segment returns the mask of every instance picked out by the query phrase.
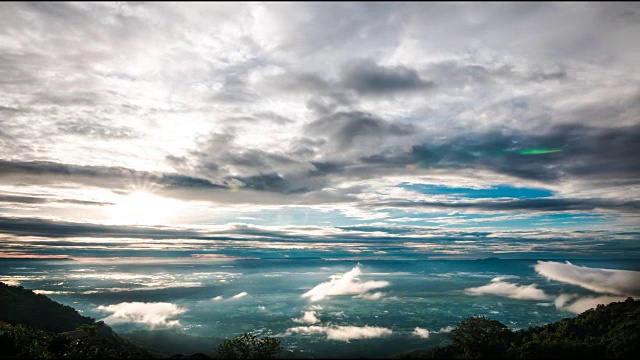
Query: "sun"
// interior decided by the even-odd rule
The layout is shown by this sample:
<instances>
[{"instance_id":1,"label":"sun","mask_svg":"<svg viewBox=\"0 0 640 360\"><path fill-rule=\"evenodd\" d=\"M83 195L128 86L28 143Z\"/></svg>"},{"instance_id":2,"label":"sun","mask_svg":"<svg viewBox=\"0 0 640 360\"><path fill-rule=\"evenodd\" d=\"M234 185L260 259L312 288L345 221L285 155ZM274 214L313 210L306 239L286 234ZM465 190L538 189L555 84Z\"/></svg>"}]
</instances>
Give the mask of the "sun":
<instances>
[{"instance_id":1,"label":"sun","mask_svg":"<svg viewBox=\"0 0 640 360\"><path fill-rule=\"evenodd\" d=\"M121 197L110 207L109 212L110 222L117 224L159 225L163 224L171 220L176 214L178 208L176 200L167 199L145 191L137 191Z\"/></svg>"}]
</instances>

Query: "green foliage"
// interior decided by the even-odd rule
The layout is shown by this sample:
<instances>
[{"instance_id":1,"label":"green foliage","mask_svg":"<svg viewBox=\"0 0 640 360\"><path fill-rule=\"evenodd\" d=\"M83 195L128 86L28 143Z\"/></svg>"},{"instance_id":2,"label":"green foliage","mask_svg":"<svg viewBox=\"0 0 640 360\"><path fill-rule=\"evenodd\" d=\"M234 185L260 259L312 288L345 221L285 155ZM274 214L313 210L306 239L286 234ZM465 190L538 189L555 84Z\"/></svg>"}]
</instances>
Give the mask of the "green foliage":
<instances>
[{"instance_id":1,"label":"green foliage","mask_svg":"<svg viewBox=\"0 0 640 360\"><path fill-rule=\"evenodd\" d=\"M634 358L640 353L640 301L629 298L624 302L612 303L606 306L600 305L595 309L588 310L574 318L565 319L548 325L511 332L500 322L483 317L471 317L464 320L450 333L451 345L435 347L427 350L411 354L411 358L427 358L431 359L452 358L509 358L524 359L535 358L592 359L607 358L611 359Z\"/></svg>"},{"instance_id":2,"label":"green foliage","mask_svg":"<svg viewBox=\"0 0 640 360\"><path fill-rule=\"evenodd\" d=\"M96 322L91 318L80 315L75 309L55 302L43 295L38 295L29 290L0 283L0 358L76 358L80 359L99 358L150 358L149 352L126 341L115 334L110 327L102 322Z\"/></svg>"},{"instance_id":3,"label":"green foliage","mask_svg":"<svg viewBox=\"0 0 640 360\"><path fill-rule=\"evenodd\" d=\"M259 359L272 358L283 350L280 340L270 337L259 338L251 334L246 333L225 341L217 347L215 356L218 358L233 359Z\"/></svg>"},{"instance_id":4,"label":"green foliage","mask_svg":"<svg viewBox=\"0 0 640 360\"><path fill-rule=\"evenodd\" d=\"M472 358L495 357L503 353L508 347L513 337L513 333L504 325L496 320L492 320L482 316L474 316L466 319L459 323L455 329L451 331L449 335L454 345L458 346L462 350L466 357Z\"/></svg>"},{"instance_id":5,"label":"green foliage","mask_svg":"<svg viewBox=\"0 0 640 360\"><path fill-rule=\"evenodd\" d=\"M116 336L102 336L98 334L97 327L93 327L91 333L75 339L64 333L54 333L21 325L14 326L7 323L0 325L0 358L61 358L84 359L102 358L113 359L141 359L152 358L146 350L138 348Z\"/></svg>"}]
</instances>

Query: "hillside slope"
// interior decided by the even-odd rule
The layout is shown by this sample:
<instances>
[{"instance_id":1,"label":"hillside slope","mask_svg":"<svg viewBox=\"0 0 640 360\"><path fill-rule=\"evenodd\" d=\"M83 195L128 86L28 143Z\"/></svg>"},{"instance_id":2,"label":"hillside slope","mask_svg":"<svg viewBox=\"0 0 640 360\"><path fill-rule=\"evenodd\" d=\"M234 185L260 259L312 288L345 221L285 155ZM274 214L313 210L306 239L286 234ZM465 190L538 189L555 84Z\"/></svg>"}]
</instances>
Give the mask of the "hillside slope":
<instances>
[{"instance_id":1,"label":"hillside slope","mask_svg":"<svg viewBox=\"0 0 640 360\"><path fill-rule=\"evenodd\" d=\"M613 303L585 311L574 318L568 318L554 323L513 332L497 321L481 317L472 317L464 320L449 334L453 344L399 355L396 358L519 358L602 359L635 358L640 352L640 301L629 298L625 301Z\"/></svg>"},{"instance_id":2,"label":"hillside slope","mask_svg":"<svg viewBox=\"0 0 640 360\"><path fill-rule=\"evenodd\" d=\"M102 358L151 358L150 352L122 338L113 332L111 328L102 322L97 322L91 318L80 315L75 309L55 302L44 295L36 294L29 290L19 287L10 286L0 282L0 358L81 358L85 359Z\"/></svg>"},{"instance_id":3,"label":"hillside slope","mask_svg":"<svg viewBox=\"0 0 640 360\"><path fill-rule=\"evenodd\" d=\"M62 332L74 330L83 325L92 325L96 322L92 318L80 315L74 308L60 304L50 299L44 295L34 293L30 290L25 289L19 286L10 286L0 282L0 320L10 324L20 324L51 332Z\"/></svg>"}]
</instances>

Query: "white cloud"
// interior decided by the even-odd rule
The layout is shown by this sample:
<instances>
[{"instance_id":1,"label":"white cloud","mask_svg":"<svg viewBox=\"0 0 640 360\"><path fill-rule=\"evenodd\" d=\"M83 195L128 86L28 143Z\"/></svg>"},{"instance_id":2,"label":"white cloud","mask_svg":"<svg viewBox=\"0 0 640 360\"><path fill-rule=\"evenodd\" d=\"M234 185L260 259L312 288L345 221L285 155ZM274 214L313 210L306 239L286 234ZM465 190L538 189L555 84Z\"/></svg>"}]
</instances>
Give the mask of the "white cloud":
<instances>
[{"instance_id":1,"label":"white cloud","mask_svg":"<svg viewBox=\"0 0 640 360\"><path fill-rule=\"evenodd\" d=\"M416 327L412 333L412 335L417 336L421 338L429 338L430 333L427 329L419 328L421 327Z\"/></svg>"},{"instance_id":2,"label":"white cloud","mask_svg":"<svg viewBox=\"0 0 640 360\"><path fill-rule=\"evenodd\" d=\"M308 297L312 301L317 301L322 300L329 296L350 295L358 295L363 296L370 290L382 288L389 286L391 282L385 281L364 281L360 279L362 272L360 268L360 263L351 270L341 275L335 275L331 276L331 280L320 284L302 295L302 297ZM375 294L369 294L369 296L375 297Z\"/></svg>"},{"instance_id":3,"label":"white cloud","mask_svg":"<svg viewBox=\"0 0 640 360\"><path fill-rule=\"evenodd\" d=\"M68 291L59 291L41 290L33 290L32 289L33 293L38 294L48 295L53 294L68 294L72 292Z\"/></svg>"},{"instance_id":4,"label":"white cloud","mask_svg":"<svg viewBox=\"0 0 640 360\"><path fill-rule=\"evenodd\" d=\"M595 268L574 265L569 262L564 263L539 261L535 266L536 272L550 280L558 281L582 287L599 293L621 295L640 296L640 272L634 271L609 269Z\"/></svg>"},{"instance_id":5,"label":"white cloud","mask_svg":"<svg viewBox=\"0 0 640 360\"><path fill-rule=\"evenodd\" d=\"M5 283L6 285L13 286L18 286L20 285L20 281L16 280L8 279L4 279L0 281L1 282Z\"/></svg>"},{"instance_id":6,"label":"white cloud","mask_svg":"<svg viewBox=\"0 0 640 360\"><path fill-rule=\"evenodd\" d=\"M159 326L171 327L180 325L179 320L169 320L174 317L187 311L187 310L171 303L156 303L134 302L124 302L122 303L105 306L98 306L98 310L106 312L111 312L112 314L102 320L108 324L114 324L128 322L139 323L148 325L152 327Z\"/></svg>"},{"instance_id":7,"label":"white cloud","mask_svg":"<svg viewBox=\"0 0 640 360\"><path fill-rule=\"evenodd\" d=\"M239 293L231 297L231 299L236 299L244 297L248 295L248 293L246 292L242 292L240 293Z\"/></svg>"},{"instance_id":8,"label":"white cloud","mask_svg":"<svg viewBox=\"0 0 640 360\"><path fill-rule=\"evenodd\" d=\"M448 333L455 329L456 328L452 326L449 326L442 328L437 332L440 333Z\"/></svg>"},{"instance_id":9,"label":"white cloud","mask_svg":"<svg viewBox=\"0 0 640 360\"><path fill-rule=\"evenodd\" d=\"M378 300L384 296L386 294L383 292L377 292L373 293L367 293L354 296L354 298L361 298L367 300Z\"/></svg>"},{"instance_id":10,"label":"white cloud","mask_svg":"<svg viewBox=\"0 0 640 360\"><path fill-rule=\"evenodd\" d=\"M554 302L555 306L557 309L561 309L571 300L577 296L574 294L561 294L556 298Z\"/></svg>"},{"instance_id":11,"label":"white cloud","mask_svg":"<svg viewBox=\"0 0 640 360\"><path fill-rule=\"evenodd\" d=\"M294 318L293 320L294 322L310 324L314 324L320 322L320 321L316 316L316 312L314 311L305 311L303 315L299 318Z\"/></svg>"},{"instance_id":12,"label":"white cloud","mask_svg":"<svg viewBox=\"0 0 640 360\"><path fill-rule=\"evenodd\" d=\"M357 326L341 326L330 325L326 326L301 326L287 329L286 335L291 335L296 333L311 334L321 334L323 333L327 335L327 339L348 342L349 340L375 338L386 336L391 334L393 330L384 327L366 326L359 327Z\"/></svg>"},{"instance_id":13,"label":"white cloud","mask_svg":"<svg viewBox=\"0 0 640 360\"><path fill-rule=\"evenodd\" d=\"M520 277L513 275L500 275L502 276L495 277L490 281L493 282L498 282L510 279L515 279Z\"/></svg>"},{"instance_id":14,"label":"white cloud","mask_svg":"<svg viewBox=\"0 0 640 360\"><path fill-rule=\"evenodd\" d=\"M547 300L551 298L550 296L546 294L543 290L538 288L536 284L522 285L504 282L494 279L492 282L486 285L478 287L464 289L468 294L477 296L482 295L494 295L523 300Z\"/></svg>"},{"instance_id":15,"label":"white cloud","mask_svg":"<svg viewBox=\"0 0 640 360\"><path fill-rule=\"evenodd\" d=\"M594 308L601 304L605 305L612 302L623 301L626 299L624 297L616 296L600 296L596 297L583 297L576 300L567 306L562 309L575 313L581 313L589 309Z\"/></svg>"}]
</instances>

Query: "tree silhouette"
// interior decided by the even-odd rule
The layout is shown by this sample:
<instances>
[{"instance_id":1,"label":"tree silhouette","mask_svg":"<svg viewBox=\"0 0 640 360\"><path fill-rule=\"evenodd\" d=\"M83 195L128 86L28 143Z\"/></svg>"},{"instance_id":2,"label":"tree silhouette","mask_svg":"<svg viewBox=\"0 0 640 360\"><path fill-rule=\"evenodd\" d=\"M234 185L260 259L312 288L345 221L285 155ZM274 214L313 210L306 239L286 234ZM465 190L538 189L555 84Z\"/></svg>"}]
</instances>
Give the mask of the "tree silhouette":
<instances>
[{"instance_id":1,"label":"tree silhouette","mask_svg":"<svg viewBox=\"0 0 640 360\"><path fill-rule=\"evenodd\" d=\"M275 355L282 351L281 342L280 340L270 337L259 338L251 334L245 333L232 339L228 339L218 346L216 350L216 358L235 359L257 359L274 358Z\"/></svg>"},{"instance_id":2,"label":"tree silhouette","mask_svg":"<svg viewBox=\"0 0 640 360\"><path fill-rule=\"evenodd\" d=\"M454 345L459 346L467 356L476 357L493 357L497 354L502 353L507 349L513 337L513 333L503 324L498 321L487 318L483 316L476 316L467 318L458 324L457 326L449 335Z\"/></svg>"}]
</instances>

